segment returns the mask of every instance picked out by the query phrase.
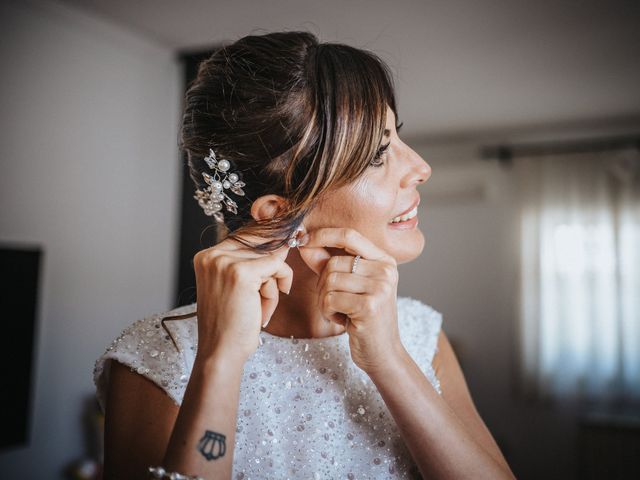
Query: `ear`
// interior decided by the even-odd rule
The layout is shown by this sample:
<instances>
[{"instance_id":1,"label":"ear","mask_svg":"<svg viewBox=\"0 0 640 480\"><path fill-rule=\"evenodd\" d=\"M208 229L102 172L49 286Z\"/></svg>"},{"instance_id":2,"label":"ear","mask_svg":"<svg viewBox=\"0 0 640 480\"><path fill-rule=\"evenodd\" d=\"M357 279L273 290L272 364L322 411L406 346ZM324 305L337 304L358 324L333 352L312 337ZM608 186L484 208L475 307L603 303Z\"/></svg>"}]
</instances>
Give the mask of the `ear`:
<instances>
[{"instance_id":1,"label":"ear","mask_svg":"<svg viewBox=\"0 0 640 480\"><path fill-rule=\"evenodd\" d=\"M273 194L269 194L260 197L254 201L251 207L251 215L256 221L272 218L276 215L278 211L284 208L286 202L284 198Z\"/></svg>"}]
</instances>

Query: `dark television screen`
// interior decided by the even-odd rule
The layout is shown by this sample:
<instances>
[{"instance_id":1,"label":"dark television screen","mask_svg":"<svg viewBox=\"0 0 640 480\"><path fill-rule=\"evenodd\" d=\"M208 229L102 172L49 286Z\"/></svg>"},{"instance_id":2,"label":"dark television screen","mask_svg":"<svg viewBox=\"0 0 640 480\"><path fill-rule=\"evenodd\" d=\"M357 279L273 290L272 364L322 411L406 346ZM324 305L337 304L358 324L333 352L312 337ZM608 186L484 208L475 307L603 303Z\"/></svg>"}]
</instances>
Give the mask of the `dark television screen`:
<instances>
[{"instance_id":1,"label":"dark television screen","mask_svg":"<svg viewBox=\"0 0 640 480\"><path fill-rule=\"evenodd\" d=\"M38 248L9 247L0 245L0 310L2 314L2 340L4 344L0 351L0 373L5 386L0 413L0 449L25 445L29 443L30 420L32 407L34 346L41 256L43 252Z\"/></svg>"}]
</instances>

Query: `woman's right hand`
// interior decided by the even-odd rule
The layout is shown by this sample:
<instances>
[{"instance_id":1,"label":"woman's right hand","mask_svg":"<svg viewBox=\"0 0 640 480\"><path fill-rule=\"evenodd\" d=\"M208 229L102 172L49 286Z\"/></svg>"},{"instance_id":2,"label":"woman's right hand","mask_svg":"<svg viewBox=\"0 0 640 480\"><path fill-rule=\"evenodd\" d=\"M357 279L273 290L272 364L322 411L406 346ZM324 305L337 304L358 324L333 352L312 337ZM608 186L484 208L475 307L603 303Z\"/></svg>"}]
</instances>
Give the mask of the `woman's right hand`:
<instances>
[{"instance_id":1,"label":"woman's right hand","mask_svg":"<svg viewBox=\"0 0 640 480\"><path fill-rule=\"evenodd\" d=\"M240 358L245 361L254 353L259 344L259 334L263 325L267 324L278 303L280 290L288 295L293 281L293 270L284 262L291 247L287 244L272 253L261 253L247 247L233 238L228 238L214 246L200 251L194 257L197 291L198 357L203 360L220 351Z\"/></svg>"}]
</instances>

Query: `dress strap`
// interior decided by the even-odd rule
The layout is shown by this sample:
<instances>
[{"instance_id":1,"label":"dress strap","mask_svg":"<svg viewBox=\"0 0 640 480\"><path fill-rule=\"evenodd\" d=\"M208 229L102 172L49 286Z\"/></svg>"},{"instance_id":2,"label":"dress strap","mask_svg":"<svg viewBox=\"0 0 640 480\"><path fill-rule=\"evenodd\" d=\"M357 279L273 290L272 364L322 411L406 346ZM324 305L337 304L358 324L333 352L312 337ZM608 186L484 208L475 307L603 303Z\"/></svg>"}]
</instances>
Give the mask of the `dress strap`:
<instances>
[{"instance_id":1,"label":"dress strap","mask_svg":"<svg viewBox=\"0 0 640 480\"><path fill-rule=\"evenodd\" d=\"M191 313L179 315L174 315L165 317L161 320L161 324L162 328L166 331L175 347L178 352L181 352L173 336L164 323L166 321L170 321L185 320L192 317L197 315L197 310Z\"/></svg>"}]
</instances>

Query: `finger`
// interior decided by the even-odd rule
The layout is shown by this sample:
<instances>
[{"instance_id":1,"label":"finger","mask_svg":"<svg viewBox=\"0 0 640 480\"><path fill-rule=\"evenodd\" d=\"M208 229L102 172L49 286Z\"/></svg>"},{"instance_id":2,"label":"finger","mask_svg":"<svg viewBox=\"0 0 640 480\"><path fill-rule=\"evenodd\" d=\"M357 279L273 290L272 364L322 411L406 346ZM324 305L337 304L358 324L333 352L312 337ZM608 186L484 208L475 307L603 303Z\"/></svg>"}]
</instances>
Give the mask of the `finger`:
<instances>
[{"instance_id":1,"label":"finger","mask_svg":"<svg viewBox=\"0 0 640 480\"><path fill-rule=\"evenodd\" d=\"M293 281L293 269L285 262L286 256L282 257L282 252L280 251L273 255L277 257L280 256L282 262L279 268L273 276L277 282L278 289L284 293L289 294ZM279 250L281 250L288 253L290 246Z\"/></svg>"},{"instance_id":2,"label":"finger","mask_svg":"<svg viewBox=\"0 0 640 480\"><path fill-rule=\"evenodd\" d=\"M291 248L286 242L285 245L284 245L273 251L268 253L276 256L284 261L287 257L291 249Z\"/></svg>"},{"instance_id":3,"label":"finger","mask_svg":"<svg viewBox=\"0 0 640 480\"><path fill-rule=\"evenodd\" d=\"M362 293L371 293L375 290L377 282L373 279L368 277L354 275L350 273L338 272L334 271L322 277L324 279L320 284L320 288L318 294L321 299L327 292L334 291L348 292L357 294Z\"/></svg>"},{"instance_id":4,"label":"finger","mask_svg":"<svg viewBox=\"0 0 640 480\"><path fill-rule=\"evenodd\" d=\"M284 245L273 251L264 253L249 249L241 250L236 250L232 253L234 257L240 256L244 258L256 259L268 256L276 257L283 265L284 270L290 272L290 275L286 275L281 272L276 273L275 276L278 283L278 288L284 293L288 293L290 291L293 279L293 271L285 261L291 248L289 245Z\"/></svg>"},{"instance_id":5,"label":"finger","mask_svg":"<svg viewBox=\"0 0 640 480\"><path fill-rule=\"evenodd\" d=\"M254 236L241 235L236 237L228 237L223 240L215 245L214 247L219 250L247 250L258 253L255 248L251 248L244 244L240 239L247 241L249 245L254 245L263 243L264 239L259 240ZM253 241L249 241L250 237L255 239Z\"/></svg>"},{"instance_id":6,"label":"finger","mask_svg":"<svg viewBox=\"0 0 640 480\"><path fill-rule=\"evenodd\" d=\"M249 278L252 288L259 289L263 283L272 277L278 281L278 285L281 291L289 291L293 280L293 270L282 258L277 255L268 254L256 258L235 262L242 268L250 269L252 274Z\"/></svg>"},{"instance_id":7,"label":"finger","mask_svg":"<svg viewBox=\"0 0 640 480\"><path fill-rule=\"evenodd\" d=\"M324 296L321 303L322 312L325 317L344 326L348 317L349 319L358 318L359 313L362 309L362 305L368 295L364 294L359 294L347 292L330 291Z\"/></svg>"},{"instance_id":8,"label":"finger","mask_svg":"<svg viewBox=\"0 0 640 480\"><path fill-rule=\"evenodd\" d=\"M326 280L321 283L318 292L318 304L323 305L323 300L329 292L336 293L348 293L357 294L361 296L366 294L369 295L375 295L376 289L379 287L378 282L375 278L354 275L350 273L336 272L334 272L326 276ZM341 313L348 313L343 311Z\"/></svg>"},{"instance_id":9,"label":"finger","mask_svg":"<svg viewBox=\"0 0 640 480\"><path fill-rule=\"evenodd\" d=\"M335 247L344 249L348 253L354 255L359 255L365 259L376 260L390 259L391 258L387 253L376 246L366 237L353 228L345 228L323 227L308 232L309 238L307 244L301 247L301 251L311 248L326 247Z\"/></svg>"},{"instance_id":10,"label":"finger","mask_svg":"<svg viewBox=\"0 0 640 480\"><path fill-rule=\"evenodd\" d=\"M290 251L291 248L288 244L286 244L268 254L274 256L282 260L282 269L284 269L284 273L280 271L274 275L278 284L278 289L284 293L288 294L291 288L293 280L293 271L285 261Z\"/></svg>"},{"instance_id":11,"label":"finger","mask_svg":"<svg viewBox=\"0 0 640 480\"><path fill-rule=\"evenodd\" d=\"M333 271L338 272L342 272L351 274L355 259L355 257L350 255L334 255L329 259L321 273L318 284L322 281L324 276ZM374 277L379 276L381 269L384 263L378 261L361 258L357 262L356 271L352 273L357 276L367 276Z\"/></svg>"},{"instance_id":12,"label":"finger","mask_svg":"<svg viewBox=\"0 0 640 480\"><path fill-rule=\"evenodd\" d=\"M260 288L262 312L262 319L261 324L263 328L267 326L277 306L279 297L279 292L276 281L272 278L264 282Z\"/></svg>"},{"instance_id":13,"label":"finger","mask_svg":"<svg viewBox=\"0 0 640 480\"><path fill-rule=\"evenodd\" d=\"M255 256L269 254L273 254L283 258L284 260L286 258L291 247L287 243L275 250L268 252L261 252L254 248L251 248L241 242L240 239L247 242L250 245L260 245L265 243L265 238L256 235L242 234L235 237L228 237L214 247L219 250L228 251L244 252L252 254Z\"/></svg>"},{"instance_id":14,"label":"finger","mask_svg":"<svg viewBox=\"0 0 640 480\"><path fill-rule=\"evenodd\" d=\"M299 248L299 253L301 258L305 263L315 274L319 276L325 268L326 264L332 256L324 247L314 247L308 248L306 245Z\"/></svg>"},{"instance_id":15,"label":"finger","mask_svg":"<svg viewBox=\"0 0 640 480\"><path fill-rule=\"evenodd\" d=\"M277 287L277 283L274 278L270 278L263 283L260 288L259 291L262 297L266 299L270 299L279 298L279 291Z\"/></svg>"}]
</instances>

